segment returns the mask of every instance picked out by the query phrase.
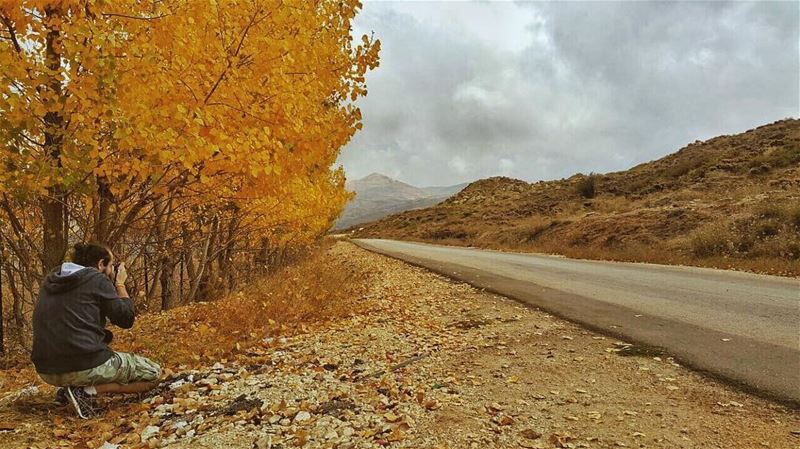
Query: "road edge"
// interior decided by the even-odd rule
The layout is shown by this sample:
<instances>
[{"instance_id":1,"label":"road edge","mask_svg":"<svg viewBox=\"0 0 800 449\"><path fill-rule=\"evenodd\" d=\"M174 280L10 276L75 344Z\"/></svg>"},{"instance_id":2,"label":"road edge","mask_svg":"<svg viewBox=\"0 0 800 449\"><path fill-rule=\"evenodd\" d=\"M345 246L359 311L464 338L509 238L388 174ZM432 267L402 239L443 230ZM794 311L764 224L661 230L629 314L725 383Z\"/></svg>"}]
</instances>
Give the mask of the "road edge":
<instances>
[{"instance_id":1,"label":"road edge","mask_svg":"<svg viewBox=\"0 0 800 449\"><path fill-rule=\"evenodd\" d=\"M523 298L507 291L479 284L474 281L460 277L455 273L440 266L433 266L422 263L416 257L396 255L364 242L360 242L354 239L346 239L351 243L365 250L385 256L435 273L450 279L466 283L478 289L511 299L526 306L549 313L559 318L579 325L594 332L621 340L634 343L646 350L660 352L672 358L678 363L703 376L757 397L771 401L795 410L800 410L800 392L796 392L797 397L793 398L778 394L763 387L755 386L734 375L710 370L691 358L680 355L660 346L652 344L643 339L628 335L609 326L598 325L576 316ZM583 302L594 301L581 296L562 292L541 286L537 296L544 295L550 295L563 299L577 299ZM666 324L673 324L683 327L697 327L667 319L641 316L646 320L653 320L655 328L662 327ZM630 311L630 316L637 316L635 311L622 306L608 304L613 308ZM728 334L712 331L720 335L719 342ZM467 267L459 266L465 271L472 270ZM516 281L508 278L504 278L510 281ZM741 341L742 337L737 336Z\"/></svg>"}]
</instances>

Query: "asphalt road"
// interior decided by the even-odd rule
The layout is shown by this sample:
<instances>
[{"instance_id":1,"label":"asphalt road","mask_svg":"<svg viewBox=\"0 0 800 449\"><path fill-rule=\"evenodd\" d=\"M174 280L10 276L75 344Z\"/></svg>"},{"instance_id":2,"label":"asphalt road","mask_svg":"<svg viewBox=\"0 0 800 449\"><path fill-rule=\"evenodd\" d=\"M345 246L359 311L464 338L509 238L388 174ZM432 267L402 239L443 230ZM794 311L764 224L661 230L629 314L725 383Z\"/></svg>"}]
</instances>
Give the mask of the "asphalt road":
<instances>
[{"instance_id":1,"label":"asphalt road","mask_svg":"<svg viewBox=\"0 0 800 449\"><path fill-rule=\"evenodd\" d=\"M650 351L662 350L686 365L765 396L800 406L800 280L730 271L688 267L578 260L555 256L476 249L377 239L356 239L352 241L365 249L385 254L541 308L562 317L639 344Z\"/></svg>"}]
</instances>

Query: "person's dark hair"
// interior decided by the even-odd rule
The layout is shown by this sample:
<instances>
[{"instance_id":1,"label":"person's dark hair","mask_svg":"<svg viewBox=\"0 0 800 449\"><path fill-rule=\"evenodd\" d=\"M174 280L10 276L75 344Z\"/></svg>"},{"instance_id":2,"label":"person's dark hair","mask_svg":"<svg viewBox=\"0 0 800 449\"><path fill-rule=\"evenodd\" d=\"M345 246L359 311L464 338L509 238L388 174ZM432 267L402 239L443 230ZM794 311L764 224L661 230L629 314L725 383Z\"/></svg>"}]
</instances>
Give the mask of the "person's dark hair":
<instances>
[{"instance_id":1,"label":"person's dark hair","mask_svg":"<svg viewBox=\"0 0 800 449\"><path fill-rule=\"evenodd\" d=\"M74 245L74 249L73 262L84 267L97 267L99 262L102 261L106 264L110 263L111 255L111 251L106 245L95 242L90 242L88 243L79 243Z\"/></svg>"}]
</instances>

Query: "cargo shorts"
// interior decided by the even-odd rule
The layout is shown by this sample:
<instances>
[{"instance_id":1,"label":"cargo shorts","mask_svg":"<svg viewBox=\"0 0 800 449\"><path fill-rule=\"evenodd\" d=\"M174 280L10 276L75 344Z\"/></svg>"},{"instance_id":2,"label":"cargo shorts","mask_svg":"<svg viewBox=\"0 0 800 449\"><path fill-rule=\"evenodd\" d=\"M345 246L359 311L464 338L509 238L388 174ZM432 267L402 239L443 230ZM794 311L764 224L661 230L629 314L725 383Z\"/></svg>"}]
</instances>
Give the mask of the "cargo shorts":
<instances>
[{"instance_id":1,"label":"cargo shorts","mask_svg":"<svg viewBox=\"0 0 800 449\"><path fill-rule=\"evenodd\" d=\"M122 384L127 384L135 382L152 382L158 380L161 375L161 369L159 365L149 359L135 354L119 352L114 352L111 358L103 364L90 369L74 372L55 374L48 374L38 373L42 380L51 385L60 387L75 386L89 386L113 383Z\"/></svg>"}]
</instances>

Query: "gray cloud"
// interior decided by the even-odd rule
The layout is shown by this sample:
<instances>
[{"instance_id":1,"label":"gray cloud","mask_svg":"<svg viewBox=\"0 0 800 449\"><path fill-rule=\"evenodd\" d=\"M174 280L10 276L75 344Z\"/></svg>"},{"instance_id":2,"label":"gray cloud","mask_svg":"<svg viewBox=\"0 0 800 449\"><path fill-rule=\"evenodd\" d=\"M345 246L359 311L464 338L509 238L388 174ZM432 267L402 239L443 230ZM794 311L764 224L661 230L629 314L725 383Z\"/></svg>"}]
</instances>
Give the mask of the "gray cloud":
<instances>
[{"instance_id":1,"label":"gray cloud","mask_svg":"<svg viewBox=\"0 0 800 449\"><path fill-rule=\"evenodd\" d=\"M359 103L364 115L364 128L344 149L340 159L352 179L377 171L417 185L452 184L500 174L528 180L561 178L579 172L619 170L663 156L696 139L739 132L770 121L800 115L799 56L800 10L794 2L546 2L524 3L451 2L367 2L356 24L355 33L375 32L382 42L381 66L367 76L369 95Z\"/></svg>"}]
</instances>

